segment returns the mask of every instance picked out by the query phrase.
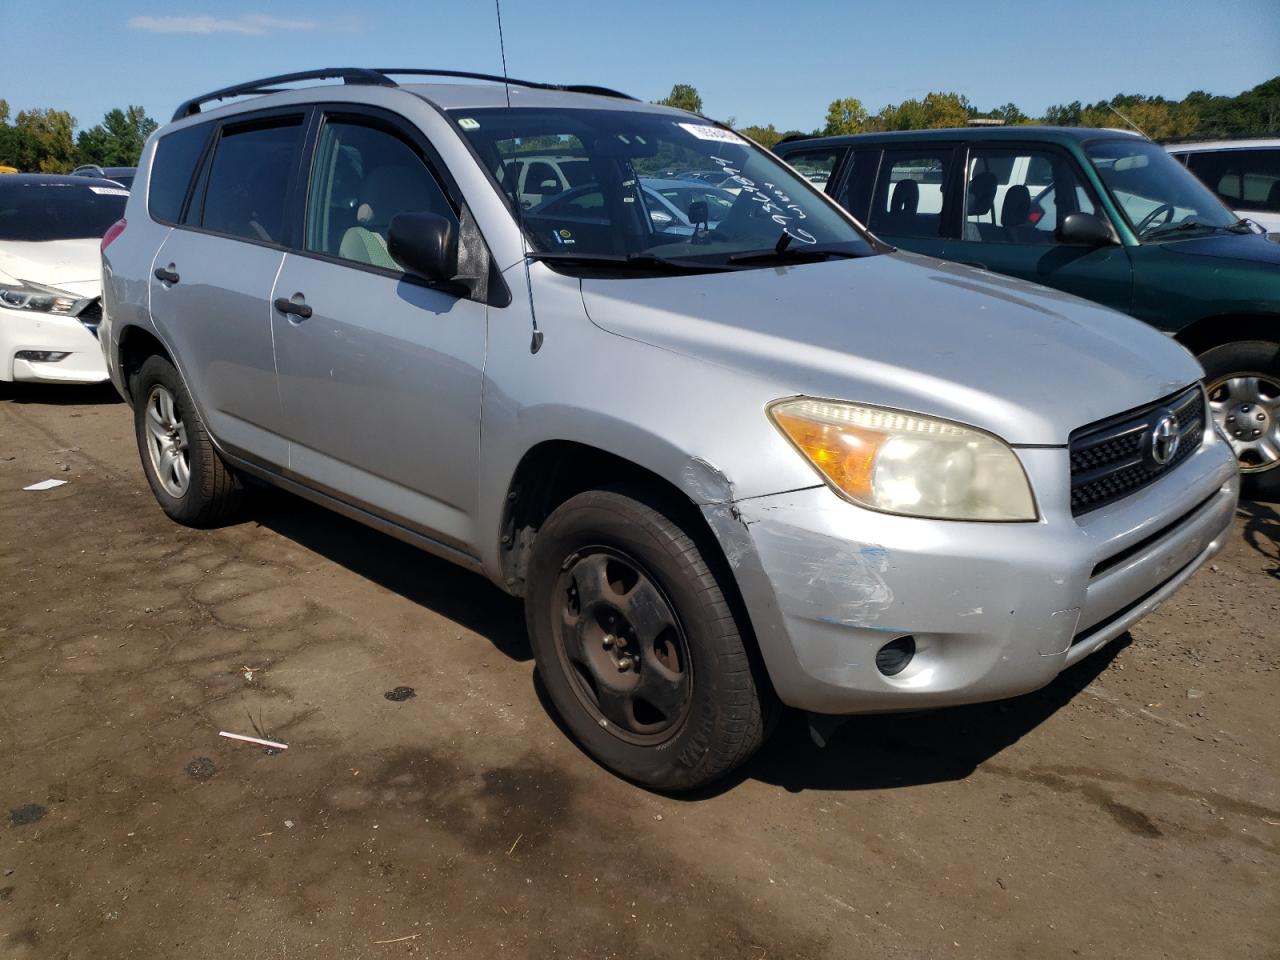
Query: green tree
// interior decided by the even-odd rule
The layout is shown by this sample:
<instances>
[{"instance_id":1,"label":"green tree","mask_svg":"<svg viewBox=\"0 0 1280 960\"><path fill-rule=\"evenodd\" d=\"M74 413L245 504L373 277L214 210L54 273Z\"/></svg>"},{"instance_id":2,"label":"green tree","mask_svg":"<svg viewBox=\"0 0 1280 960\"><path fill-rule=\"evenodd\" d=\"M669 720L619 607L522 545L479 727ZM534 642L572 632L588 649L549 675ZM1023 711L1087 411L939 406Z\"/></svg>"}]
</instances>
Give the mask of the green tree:
<instances>
[{"instance_id":1,"label":"green tree","mask_svg":"<svg viewBox=\"0 0 1280 960\"><path fill-rule=\"evenodd\" d=\"M697 114L703 114L703 104L702 99L696 88L689 84L674 84L668 97L656 102L659 104L685 110Z\"/></svg>"},{"instance_id":2,"label":"green tree","mask_svg":"<svg viewBox=\"0 0 1280 960\"><path fill-rule=\"evenodd\" d=\"M832 101L828 106L825 125L822 131L824 135L835 135L856 134L863 130L868 119L868 114L861 101L855 98L845 98Z\"/></svg>"},{"instance_id":3,"label":"green tree","mask_svg":"<svg viewBox=\"0 0 1280 960\"><path fill-rule=\"evenodd\" d=\"M1053 126L1080 126L1084 107L1078 99L1069 104L1061 105L1053 105L1047 108L1042 119L1045 124Z\"/></svg>"},{"instance_id":4,"label":"green tree","mask_svg":"<svg viewBox=\"0 0 1280 960\"><path fill-rule=\"evenodd\" d=\"M996 119L1002 119L1006 125L1017 125L1026 123L1031 119L1015 104L1010 102L991 110L989 116Z\"/></svg>"},{"instance_id":5,"label":"green tree","mask_svg":"<svg viewBox=\"0 0 1280 960\"><path fill-rule=\"evenodd\" d=\"M114 109L106 114L102 123L80 133L76 143L79 162L97 164L103 166L136 166L147 136L157 128L157 122L146 115L141 106L129 106L126 110Z\"/></svg>"},{"instance_id":6,"label":"green tree","mask_svg":"<svg viewBox=\"0 0 1280 960\"><path fill-rule=\"evenodd\" d=\"M782 139L783 134L776 130L772 123L765 126L754 125L740 128L738 132L767 148L772 148Z\"/></svg>"},{"instance_id":7,"label":"green tree","mask_svg":"<svg viewBox=\"0 0 1280 960\"><path fill-rule=\"evenodd\" d=\"M3 161L25 171L38 172L67 173L74 167L75 153L72 135L76 120L67 112L51 109L34 109L18 112L10 134L5 139L11 140L10 151L11 157Z\"/></svg>"}]
</instances>

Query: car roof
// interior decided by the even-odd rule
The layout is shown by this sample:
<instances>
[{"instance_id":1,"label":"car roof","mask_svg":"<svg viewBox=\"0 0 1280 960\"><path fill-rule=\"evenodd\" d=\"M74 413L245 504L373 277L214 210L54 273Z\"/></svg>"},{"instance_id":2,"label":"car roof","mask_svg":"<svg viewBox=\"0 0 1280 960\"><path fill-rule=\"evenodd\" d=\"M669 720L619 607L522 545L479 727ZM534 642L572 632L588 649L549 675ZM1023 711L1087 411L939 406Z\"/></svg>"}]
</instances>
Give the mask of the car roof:
<instances>
[{"instance_id":1,"label":"car roof","mask_svg":"<svg viewBox=\"0 0 1280 960\"><path fill-rule=\"evenodd\" d=\"M106 178L40 173L21 173L6 175L0 179L0 185L65 185L83 187L96 185L121 189L121 185L117 182Z\"/></svg>"},{"instance_id":2,"label":"car roof","mask_svg":"<svg viewBox=\"0 0 1280 960\"><path fill-rule=\"evenodd\" d=\"M1273 149L1280 148L1280 138L1249 138L1238 139L1174 143L1166 144L1166 149L1172 152L1200 152L1224 150L1236 150L1266 148Z\"/></svg>"},{"instance_id":3,"label":"car roof","mask_svg":"<svg viewBox=\"0 0 1280 960\"><path fill-rule=\"evenodd\" d=\"M775 152L784 153L803 148L879 143L905 143L937 141L1041 141L1059 143L1077 143L1097 139L1128 138L1138 140L1147 139L1134 132L1108 128L1065 127L1019 125L1002 127L962 127L880 132L789 140L774 147Z\"/></svg>"}]
</instances>

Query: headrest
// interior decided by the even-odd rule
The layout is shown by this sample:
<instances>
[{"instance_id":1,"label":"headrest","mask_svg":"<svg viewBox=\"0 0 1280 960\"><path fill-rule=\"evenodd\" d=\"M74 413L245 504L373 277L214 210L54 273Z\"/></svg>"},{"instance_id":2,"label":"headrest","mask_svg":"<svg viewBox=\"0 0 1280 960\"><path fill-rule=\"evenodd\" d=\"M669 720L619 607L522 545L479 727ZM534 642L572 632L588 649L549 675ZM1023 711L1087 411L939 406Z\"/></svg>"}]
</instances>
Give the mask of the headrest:
<instances>
[{"instance_id":1,"label":"headrest","mask_svg":"<svg viewBox=\"0 0 1280 960\"><path fill-rule=\"evenodd\" d=\"M969 199L968 208L966 212L967 216L974 216L987 214L992 210L997 189L998 183L996 176L992 173L985 171L974 176L971 181L968 189Z\"/></svg>"},{"instance_id":2,"label":"headrest","mask_svg":"<svg viewBox=\"0 0 1280 960\"><path fill-rule=\"evenodd\" d=\"M431 187L425 170L396 165L386 165L375 168L367 178L360 193L361 202L357 210L357 221L363 226L385 227L396 214L404 212L440 212L438 195Z\"/></svg>"},{"instance_id":3,"label":"headrest","mask_svg":"<svg viewBox=\"0 0 1280 960\"><path fill-rule=\"evenodd\" d=\"M917 211L919 202L919 188L916 181L908 179L899 181L895 184L891 200L890 211L896 214L905 213L914 215Z\"/></svg>"},{"instance_id":4,"label":"headrest","mask_svg":"<svg viewBox=\"0 0 1280 960\"><path fill-rule=\"evenodd\" d=\"M1009 188L1003 201L1001 215L1001 224L1005 227L1025 226L1029 219L1031 203L1031 198L1029 190L1025 185L1016 185Z\"/></svg>"}]
</instances>

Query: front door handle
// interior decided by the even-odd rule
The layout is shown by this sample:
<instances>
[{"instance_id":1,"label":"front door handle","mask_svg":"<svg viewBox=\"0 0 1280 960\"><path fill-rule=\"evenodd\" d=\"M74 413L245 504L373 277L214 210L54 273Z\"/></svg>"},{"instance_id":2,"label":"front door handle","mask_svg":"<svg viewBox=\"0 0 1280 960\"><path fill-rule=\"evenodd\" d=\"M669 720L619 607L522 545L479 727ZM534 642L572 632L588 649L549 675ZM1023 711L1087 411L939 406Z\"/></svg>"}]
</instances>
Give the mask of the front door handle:
<instances>
[{"instance_id":1,"label":"front door handle","mask_svg":"<svg viewBox=\"0 0 1280 960\"><path fill-rule=\"evenodd\" d=\"M177 284L181 278L175 269L175 265L171 263L167 268L159 267L154 270L154 276L159 280L165 283L172 284Z\"/></svg>"},{"instance_id":2,"label":"front door handle","mask_svg":"<svg viewBox=\"0 0 1280 960\"><path fill-rule=\"evenodd\" d=\"M282 313L295 316L301 319L306 319L311 317L313 312L312 308L304 302L295 301L294 299L281 297L275 299L274 304L275 308Z\"/></svg>"}]
</instances>

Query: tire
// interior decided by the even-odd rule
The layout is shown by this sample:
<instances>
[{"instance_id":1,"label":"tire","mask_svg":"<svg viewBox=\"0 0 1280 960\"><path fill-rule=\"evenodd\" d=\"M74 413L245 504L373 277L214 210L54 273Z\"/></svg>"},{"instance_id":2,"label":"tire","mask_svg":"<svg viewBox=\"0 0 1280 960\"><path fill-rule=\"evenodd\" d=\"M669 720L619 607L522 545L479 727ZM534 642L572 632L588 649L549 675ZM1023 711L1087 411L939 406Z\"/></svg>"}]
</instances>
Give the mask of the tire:
<instances>
[{"instance_id":1,"label":"tire","mask_svg":"<svg viewBox=\"0 0 1280 960\"><path fill-rule=\"evenodd\" d=\"M1206 372L1205 381L1216 420L1236 450L1241 468L1241 495L1250 499L1280 502L1280 342L1254 340L1229 343L1211 349L1198 356ZM1260 437L1252 437L1256 430Z\"/></svg>"},{"instance_id":2,"label":"tire","mask_svg":"<svg viewBox=\"0 0 1280 960\"><path fill-rule=\"evenodd\" d=\"M640 494L606 488L577 495L555 510L536 535L526 581L526 618L538 671L562 721L594 759L629 780L660 791L685 791L708 784L746 761L766 739L772 692L759 676L724 590L692 535L671 518L674 512ZM617 665L633 656L630 669Z\"/></svg>"},{"instance_id":3,"label":"tire","mask_svg":"<svg viewBox=\"0 0 1280 960\"><path fill-rule=\"evenodd\" d=\"M236 476L218 454L179 374L167 359L156 355L148 358L132 381L131 392L134 402L135 435L144 472L154 495L165 513L176 522L193 527L209 527L223 524L234 516L241 503L243 488ZM175 453L174 458L166 457L166 452Z\"/></svg>"}]
</instances>

